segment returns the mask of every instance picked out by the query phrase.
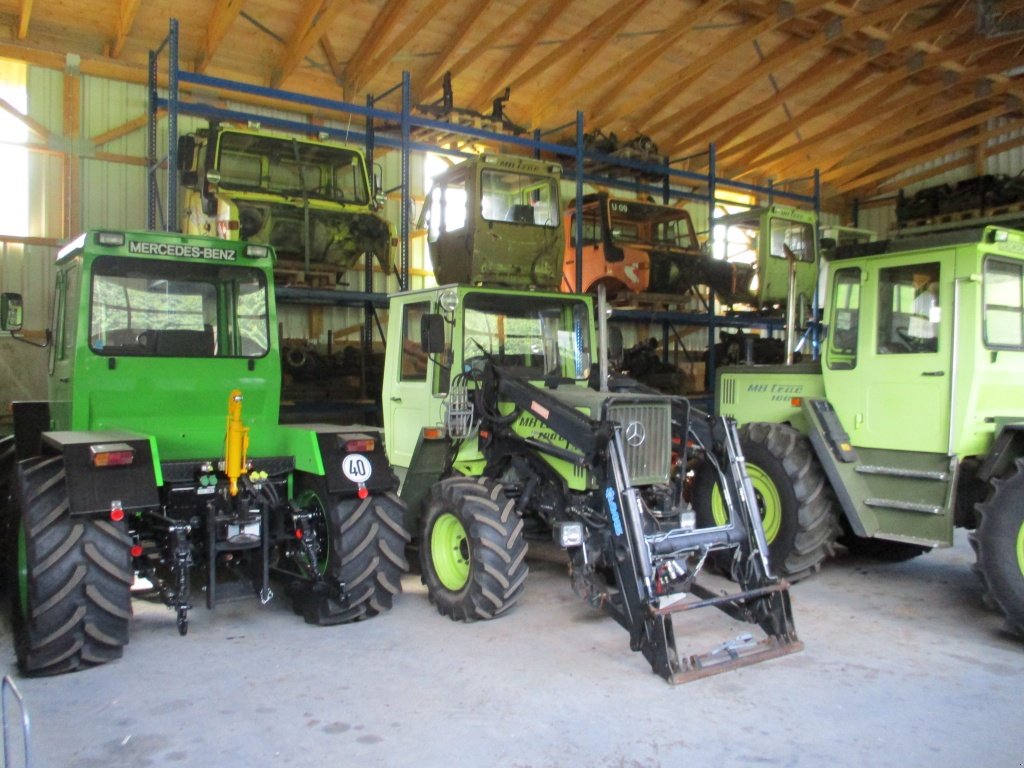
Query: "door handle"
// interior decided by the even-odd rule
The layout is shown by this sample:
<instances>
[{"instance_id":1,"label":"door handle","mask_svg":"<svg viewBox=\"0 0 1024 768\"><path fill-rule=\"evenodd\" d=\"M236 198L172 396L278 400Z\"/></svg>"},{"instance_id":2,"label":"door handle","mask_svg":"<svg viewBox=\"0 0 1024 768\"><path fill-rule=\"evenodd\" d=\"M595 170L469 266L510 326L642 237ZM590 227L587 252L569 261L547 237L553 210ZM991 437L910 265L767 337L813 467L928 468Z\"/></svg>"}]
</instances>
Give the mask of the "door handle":
<instances>
[{"instance_id":1,"label":"door handle","mask_svg":"<svg viewBox=\"0 0 1024 768\"><path fill-rule=\"evenodd\" d=\"M921 376L935 377L939 377L944 376L944 371L930 371L922 372Z\"/></svg>"},{"instance_id":2,"label":"door handle","mask_svg":"<svg viewBox=\"0 0 1024 768\"><path fill-rule=\"evenodd\" d=\"M62 383L69 383L70 381L70 377L59 377L59 381Z\"/></svg>"},{"instance_id":3,"label":"door handle","mask_svg":"<svg viewBox=\"0 0 1024 768\"><path fill-rule=\"evenodd\" d=\"M391 396L390 399L393 402L402 402L402 398L398 396Z\"/></svg>"}]
</instances>

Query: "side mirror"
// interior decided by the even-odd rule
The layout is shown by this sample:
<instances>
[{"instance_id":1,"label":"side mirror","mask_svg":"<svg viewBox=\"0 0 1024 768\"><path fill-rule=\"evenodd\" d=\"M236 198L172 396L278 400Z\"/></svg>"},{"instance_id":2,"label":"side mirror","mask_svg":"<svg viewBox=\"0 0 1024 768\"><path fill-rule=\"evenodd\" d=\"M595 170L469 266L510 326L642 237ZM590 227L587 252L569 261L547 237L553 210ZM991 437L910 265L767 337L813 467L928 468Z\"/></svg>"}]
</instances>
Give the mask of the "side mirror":
<instances>
[{"instance_id":1,"label":"side mirror","mask_svg":"<svg viewBox=\"0 0 1024 768\"><path fill-rule=\"evenodd\" d=\"M426 314L421 319L421 346L424 353L429 354L441 354L444 350L444 322L443 317L439 314Z\"/></svg>"},{"instance_id":2,"label":"side mirror","mask_svg":"<svg viewBox=\"0 0 1024 768\"><path fill-rule=\"evenodd\" d=\"M177 166L179 171L183 172L187 172L193 169L195 164L194 159L196 144L195 136L192 134L187 134L179 137L177 147Z\"/></svg>"},{"instance_id":3,"label":"side mirror","mask_svg":"<svg viewBox=\"0 0 1024 768\"><path fill-rule=\"evenodd\" d=\"M23 321L23 307L22 296L17 293L4 292L0 296L0 330L16 333L22 329Z\"/></svg>"}]
</instances>

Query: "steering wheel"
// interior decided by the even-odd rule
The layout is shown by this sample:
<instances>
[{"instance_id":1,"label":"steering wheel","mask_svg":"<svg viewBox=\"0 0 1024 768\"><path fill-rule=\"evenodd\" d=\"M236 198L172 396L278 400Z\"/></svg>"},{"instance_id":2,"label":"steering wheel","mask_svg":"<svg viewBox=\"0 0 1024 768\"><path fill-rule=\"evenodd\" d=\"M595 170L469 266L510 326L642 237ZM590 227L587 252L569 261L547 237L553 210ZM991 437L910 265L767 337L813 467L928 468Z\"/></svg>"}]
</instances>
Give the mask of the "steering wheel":
<instances>
[{"instance_id":1,"label":"steering wheel","mask_svg":"<svg viewBox=\"0 0 1024 768\"><path fill-rule=\"evenodd\" d=\"M917 353L924 352L932 352L937 351L937 338L924 338L912 335L902 328L897 328L896 333L911 352Z\"/></svg>"}]
</instances>

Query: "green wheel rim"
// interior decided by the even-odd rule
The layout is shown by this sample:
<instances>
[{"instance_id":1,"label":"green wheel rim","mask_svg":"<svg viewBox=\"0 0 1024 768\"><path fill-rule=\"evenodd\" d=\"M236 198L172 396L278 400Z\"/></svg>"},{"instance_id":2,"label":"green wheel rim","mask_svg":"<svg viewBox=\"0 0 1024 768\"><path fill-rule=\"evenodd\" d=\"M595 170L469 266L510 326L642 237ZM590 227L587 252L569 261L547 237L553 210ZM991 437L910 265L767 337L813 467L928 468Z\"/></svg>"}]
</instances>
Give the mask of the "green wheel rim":
<instances>
[{"instance_id":1,"label":"green wheel rim","mask_svg":"<svg viewBox=\"0 0 1024 768\"><path fill-rule=\"evenodd\" d=\"M768 475L763 469L756 465L747 463L747 471L752 483L758 505L762 518L762 523L767 543L771 544L779 533L782 521L782 505L778 490ZM728 516L720 489L716 483L711 502L712 517L716 525L722 526L728 522Z\"/></svg>"},{"instance_id":2,"label":"green wheel rim","mask_svg":"<svg viewBox=\"0 0 1024 768\"><path fill-rule=\"evenodd\" d=\"M18 593L20 609L23 617L27 620L28 616L29 585L28 572L28 562L27 549L24 525L19 523L18 529L17 550L17 562L16 562L18 585Z\"/></svg>"},{"instance_id":3,"label":"green wheel rim","mask_svg":"<svg viewBox=\"0 0 1024 768\"><path fill-rule=\"evenodd\" d=\"M465 529L460 521L452 513L445 513L438 518L431 531L430 549L433 566L439 580L446 589L453 591L460 591L468 581L470 569L468 543Z\"/></svg>"},{"instance_id":4,"label":"green wheel rim","mask_svg":"<svg viewBox=\"0 0 1024 768\"><path fill-rule=\"evenodd\" d=\"M317 571L322 575L327 573L331 550L329 532L324 505L319 495L314 490L306 490L297 498L296 502L302 509L319 512L320 520L315 525L318 540L320 544L320 553Z\"/></svg>"},{"instance_id":5,"label":"green wheel rim","mask_svg":"<svg viewBox=\"0 0 1024 768\"><path fill-rule=\"evenodd\" d=\"M1024 576L1024 522L1018 529L1016 540L1016 555L1018 568L1022 576Z\"/></svg>"}]
</instances>

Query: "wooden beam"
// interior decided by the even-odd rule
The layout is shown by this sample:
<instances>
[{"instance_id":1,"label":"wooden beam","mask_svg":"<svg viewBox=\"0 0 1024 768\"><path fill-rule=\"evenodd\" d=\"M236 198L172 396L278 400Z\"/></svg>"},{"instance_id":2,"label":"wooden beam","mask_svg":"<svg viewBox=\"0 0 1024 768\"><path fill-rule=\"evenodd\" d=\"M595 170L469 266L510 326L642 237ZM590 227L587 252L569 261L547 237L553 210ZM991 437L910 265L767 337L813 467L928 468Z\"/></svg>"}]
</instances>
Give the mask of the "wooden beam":
<instances>
[{"instance_id":1,"label":"wooden beam","mask_svg":"<svg viewBox=\"0 0 1024 768\"><path fill-rule=\"evenodd\" d=\"M793 3L777 4L775 13L769 13L752 23L743 25L735 32L722 40L710 50L701 54L698 60L690 62L682 68L672 72L649 88L634 94L626 101L619 104L617 108L604 115L603 122L609 123L629 115L638 128L647 131L654 118L680 97L722 59L735 55L735 51L748 45L756 38L796 17L816 10L824 4L821 0L799 0ZM672 93L670 99L665 96Z\"/></svg>"},{"instance_id":2,"label":"wooden beam","mask_svg":"<svg viewBox=\"0 0 1024 768\"><path fill-rule=\"evenodd\" d=\"M931 67L946 68L948 63L960 64L957 60L982 50L988 50L1005 45L1008 41L984 41L979 45L975 35L969 32L965 36L967 42L937 53L927 55L917 66L905 65L871 79L851 90L835 89L828 95L792 119L802 124L825 115L831 115L837 110L846 110L856 103L867 103L872 99L884 94L919 73ZM792 123L781 123L756 137L728 150L731 155L741 151L747 153L739 159L737 164L741 166L752 164L793 130Z\"/></svg>"},{"instance_id":3,"label":"wooden beam","mask_svg":"<svg viewBox=\"0 0 1024 768\"><path fill-rule=\"evenodd\" d=\"M271 80L272 87L279 88L284 81L293 74L296 68L326 31L345 6L342 0L309 0L302 14L299 25L288 43Z\"/></svg>"},{"instance_id":4,"label":"wooden beam","mask_svg":"<svg viewBox=\"0 0 1024 768\"><path fill-rule=\"evenodd\" d=\"M603 25L588 37L575 56L575 60L561 69L558 74L560 83L570 83L575 81L581 70L599 59L599 54L617 34L619 34L629 19L638 15L650 0L636 0L631 5L627 5L610 15ZM532 124L536 126L541 124L552 102L557 99L563 110L566 101L558 88L549 88L540 92L531 105L532 117Z\"/></svg>"},{"instance_id":5,"label":"wooden beam","mask_svg":"<svg viewBox=\"0 0 1024 768\"><path fill-rule=\"evenodd\" d=\"M344 69L339 59L335 50L328 37L326 35L321 38L319 42L330 70L336 82L343 85L344 73Z\"/></svg>"},{"instance_id":6,"label":"wooden beam","mask_svg":"<svg viewBox=\"0 0 1024 768\"><path fill-rule=\"evenodd\" d=\"M370 73L365 76L366 81L372 79L373 75L378 72L412 40L423 28L429 21L436 17L445 6L450 4L450 0L429 0L403 28L395 38L389 42L384 51L379 54L366 66L360 69L365 73Z\"/></svg>"},{"instance_id":7,"label":"wooden beam","mask_svg":"<svg viewBox=\"0 0 1024 768\"><path fill-rule=\"evenodd\" d=\"M991 119L1005 115L1006 109L1000 106L970 116L909 137L900 141L890 142L884 148L876 149L866 158L848 163L821 174L821 181L832 182L839 186L847 184L853 179L859 178L861 174L869 171L881 163L896 157L907 156L914 150L945 139L971 129Z\"/></svg>"},{"instance_id":8,"label":"wooden beam","mask_svg":"<svg viewBox=\"0 0 1024 768\"><path fill-rule=\"evenodd\" d=\"M449 70L455 75L462 71L465 67L473 65L480 54L495 42L503 37L507 30L507 24L511 23L520 12L525 13L526 6L513 10L503 23L498 24L474 46L472 50L450 67L446 66L451 56L462 44L466 36L490 4L492 0L476 0L462 17L459 24L445 45L433 58L424 73L420 75L417 86L413 88L413 103L418 105L436 94L442 87L444 71ZM534 4L527 1L531 10Z\"/></svg>"},{"instance_id":9,"label":"wooden beam","mask_svg":"<svg viewBox=\"0 0 1024 768\"><path fill-rule=\"evenodd\" d=\"M543 37L554 22L567 11L570 3L551 2L551 3L526 3L520 15L528 16L534 5L548 5L543 14L532 24L516 47L500 66L494 68L493 72L478 90L470 101L471 108L479 111L485 109L496 95L499 88L514 72L526 56ZM571 99L566 98L571 103Z\"/></svg>"},{"instance_id":10,"label":"wooden beam","mask_svg":"<svg viewBox=\"0 0 1024 768\"><path fill-rule=\"evenodd\" d=\"M972 146L978 142L983 142L1006 133L1006 125L996 128L982 131L970 136L949 142L942 141L932 148L896 161L885 168L837 184L838 191L845 194L855 191L873 184L881 179L889 178L903 170L923 163L933 158L950 154Z\"/></svg>"},{"instance_id":11,"label":"wooden beam","mask_svg":"<svg viewBox=\"0 0 1024 768\"><path fill-rule=\"evenodd\" d=\"M683 125L664 142L669 146L675 146L686 136L709 119L755 83L772 75L802 58L832 46L836 41L888 20L920 5L920 0L901 0L901 2L889 3L871 12L855 15L834 17L841 23L838 33L829 25L815 36L800 43L791 41L783 42L769 57L722 86L715 89L714 99L695 110L688 106L651 125L649 129L653 133L657 133L672 125ZM864 63L874 57L867 53Z\"/></svg>"},{"instance_id":12,"label":"wooden beam","mask_svg":"<svg viewBox=\"0 0 1024 768\"><path fill-rule=\"evenodd\" d=\"M127 38L130 33L142 0L121 0L119 9L114 37L108 48L108 55L115 59L120 58Z\"/></svg>"},{"instance_id":13,"label":"wooden beam","mask_svg":"<svg viewBox=\"0 0 1024 768\"><path fill-rule=\"evenodd\" d=\"M144 114L134 119L128 121L119 126L97 135L90 137L89 141L95 147L99 147L114 140L130 134L147 126L148 120L148 116ZM158 118L166 113L166 109L160 109L158 112Z\"/></svg>"},{"instance_id":14,"label":"wooden beam","mask_svg":"<svg viewBox=\"0 0 1024 768\"><path fill-rule=\"evenodd\" d=\"M958 158L938 166L934 166L912 175L877 186L876 192L880 194L890 194L915 183L937 177L947 172L966 165L970 160L966 158ZM986 148L987 156L995 156L1019 147L1024 146L1024 134L996 144Z\"/></svg>"},{"instance_id":15,"label":"wooden beam","mask_svg":"<svg viewBox=\"0 0 1024 768\"><path fill-rule=\"evenodd\" d=\"M0 98L0 109L8 113L20 122L33 134L43 141L46 142L50 140L52 135L50 131L40 123L22 112L14 106L4 99Z\"/></svg>"},{"instance_id":16,"label":"wooden beam","mask_svg":"<svg viewBox=\"0 0 1024 768\"><path fill-rule=\"evenodd\" d=\"M404 17L409 0L386 0L385 5L375 18L359 44L348 60L344 79L347 93L353 94L361 90L368 80L366 73L369 69L369 64L397 24ZM340 1L336 4L341 5Z\"/></svg>"},{"instance_id":17,"label":"wooden beam","mask_svg":"<svg viewBox=\"0 0 1024 768\"><path fill-rule=\"evenodd\" d=\"M245 0L216 0L213 11L206 25L206 36L199 56L195 64L195 71L200 74L206 71L231 25L235 22L243 7Z\"/></svg>"},{"instance_id":18,"label":"wooden beam","mask_svg":"<svg viewBox=\"0 0 1024 768\"><path fill-rule=\"evenodd\" d=\"M915 125L957 112L980 101L986 101L1009 90L1009 83L991 84L985 96L977 96L977 90L989 73L984 66L972 70L972 77L976 77L981 81L975 84L975 93L940 102L934 101L940 94L957 86L969 83L962 80L957 83L941 81L932 85L915 87L907 94L894 93L893 97L880 101L873 97L827 128L791 146L767 156L752 164L753 168L770 166L786 170L785 160L826 144L828 153L837 159L843 158L854 151L865 147L865 135L873 137L878 135L876 130L867 126L874 122L897 126ZM866 131L859 131L858 135L844 142L839 142L839 136L862 127L866 127ZM923 119L920 112L921 108L931 108ZM1016 61L1015 56L1008 61Z\"/></svg>"},{"instance_id":19,"label":"wooden beam","mask_svg":"<svg viewBox=\"0 0 1024 768\"><path fill-rule=\"evenodd\" d=\"M627 0L621 4L614 4L567 40L556 47L549 53L511 81L508 86L514 89L524 83L529 83L541 76L555 64L570 55L580 45L584 43L593 36L601 36L610 27L629 14L647 0Z\"/></svg>"},{"instance_id":20,"label":"wooden beam","mask_svg":"<svg viewBox=\"0 0 1024 768\"><path fill-rule=\"evenodd\" d=\"M638 55L626 67L622 61L616 62L568 93L565 98L566 103L577 103L582 95L597 92L597 97L592 101L597 107L591 111L590 120L596 124L604 123L604 113L609 111L614 102L629 90L630 86L683 37L697 27L708 22L732 0L708 0L695 10L687 8Z\"/></svg>"},{"instance_id":21,"label":"wooden beam","mask_svg":"<svg viewBox=\"0 0 1024 768\"><path fill-rule=\"evenodd\" d=\"M21 6L17 28L17 39L22 40L26 39L28 32L33 5L33 0L21 0Z\"/></svg>"}]
</instances>

